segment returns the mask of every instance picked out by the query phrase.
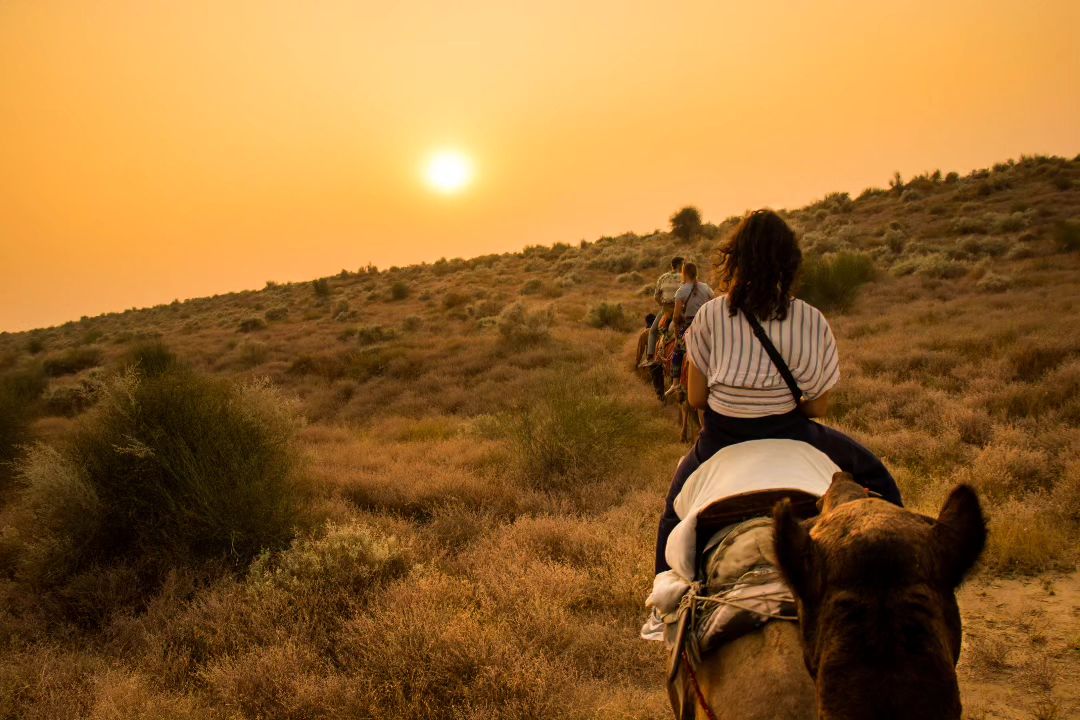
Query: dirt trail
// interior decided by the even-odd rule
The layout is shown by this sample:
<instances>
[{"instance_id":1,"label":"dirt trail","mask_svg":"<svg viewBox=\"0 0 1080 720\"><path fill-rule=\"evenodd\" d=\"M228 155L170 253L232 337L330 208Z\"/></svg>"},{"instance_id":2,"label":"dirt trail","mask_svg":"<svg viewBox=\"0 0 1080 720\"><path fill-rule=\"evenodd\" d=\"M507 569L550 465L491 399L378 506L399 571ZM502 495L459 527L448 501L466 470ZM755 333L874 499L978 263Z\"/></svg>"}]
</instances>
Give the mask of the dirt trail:
<instances>
[{"instance_id":1,"label":"dirt trail","mask_svg":"<svg viewBox=\"0 0 1080 720\"><path fill-rule=\"evenodd\" d=\"M973 720L1015 719L1061 720L1080 717L1080 573L1022 579L977 579L964 587L959 596L965 627L965 641L959 668L965 712L963 717Z\"/></svg>"}]
</instances>

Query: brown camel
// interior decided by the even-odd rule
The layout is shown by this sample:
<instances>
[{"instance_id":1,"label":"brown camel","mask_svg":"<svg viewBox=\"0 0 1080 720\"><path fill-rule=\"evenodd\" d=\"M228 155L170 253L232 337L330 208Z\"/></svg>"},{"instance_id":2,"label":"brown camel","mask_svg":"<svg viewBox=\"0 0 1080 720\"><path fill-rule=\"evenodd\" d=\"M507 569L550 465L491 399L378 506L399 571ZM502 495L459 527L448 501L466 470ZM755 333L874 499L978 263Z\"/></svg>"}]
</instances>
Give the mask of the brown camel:
<instances>
[{"instance_id":1,"label":"brown camel","mask_svg":"<svg viewBox=\"0 0 1080 720\"><path fill-rule=\"evenodd\" d=\"M954 592L981 553L986 539L986 524L975 491L963 484L952 489L936 520L871 497L846 474L838 472L823 500L821 516L801 524L785 500L774 509L774 540L778 564L797 600L803 660L815 685L817 715L820 720L960 720L961 706L955 666L960 654L962 627Z\"/></svg>"},{"instance_id":2,"label":"brown camel","mask_svg":"<svg viewBox=\"0 0 1080 720\"><path fill-rule=\"evenodd\" d=\"M672 355L675 349L675 337L671 335L663 335L657 353L664 361L660 364L645 368L634 367L640 378L651 383L661 403L673 402L678 407L679 423L679 440L689 444L698 439L698 434L701 430L701 418L698 410L692 408L687 400L686 387L680 385L677 393L671 396L665 396L664 391L672 384ZM648 330L644 330L637 339L637 359L643 356ZM686 358L681 372L686 379Z\"/></svg>"}]
</instances>

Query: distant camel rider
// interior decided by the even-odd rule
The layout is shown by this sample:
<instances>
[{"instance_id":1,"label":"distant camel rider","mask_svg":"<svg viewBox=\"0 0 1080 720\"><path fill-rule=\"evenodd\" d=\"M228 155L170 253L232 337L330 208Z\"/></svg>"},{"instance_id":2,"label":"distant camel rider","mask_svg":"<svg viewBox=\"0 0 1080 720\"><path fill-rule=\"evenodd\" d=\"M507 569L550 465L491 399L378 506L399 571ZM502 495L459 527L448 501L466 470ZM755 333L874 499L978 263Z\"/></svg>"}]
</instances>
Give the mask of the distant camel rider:
<instances>
[{"instance_id":1,"label":"distant camel rider","mask_svg":"<svg viewBox=\"0 0 1080 720\"><path fill-rule=\"evenodd\" d=\"M656 313L647 313L644 318L644 327L639 334L638 339L634 363L634 367L641 367L640 363L646 358L645 352L647 347L647 340L653 324L656 318Z\"/></svg>"},{"instance_id":2,"label":"distant camel rider","mask_svg":"<svg viewBox=\"0 0 1080 720\"><path fill-rule=\"evenodd\" d=\"M700 308L715 296L713 291L706 283L698 281L698 269L695 263L685 262L682 267L681 274L682 284L675 296L675 305L672 317L678 341L675 347L672 360L672 384L667 392L668 396L677 393L680 384L681 372L686 350L684 334Z\"/></svg>"},{"instance_id":3,"label":"distant camel rider","mask_svg":"<svg viewBox=\"0 0 1080 720\"><path fill-rule=\"evenodd\" d=\"M654 292L654 299L661 309L652 323L648 336L646 358L641 365L646 366L655 362L655 354L661 326L666 320L671 318L675 308L675 295L682 284L680 274L684 258L677 256L671 259L671 271L663 274L658 278Z\"/></svg>"}]
</instances>

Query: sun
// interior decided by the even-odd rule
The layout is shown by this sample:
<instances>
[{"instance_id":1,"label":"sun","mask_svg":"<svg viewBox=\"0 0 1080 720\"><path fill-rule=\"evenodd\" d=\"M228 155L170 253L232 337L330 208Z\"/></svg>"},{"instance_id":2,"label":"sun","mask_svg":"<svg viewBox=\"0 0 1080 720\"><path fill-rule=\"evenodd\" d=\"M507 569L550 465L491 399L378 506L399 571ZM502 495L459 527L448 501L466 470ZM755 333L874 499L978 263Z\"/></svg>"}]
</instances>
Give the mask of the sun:
<instances>
[{"instance_id":1,"label":"sun","mask_svg":"<svg viewBox=\"0 0 1080 720\"><path fill-rule=\"evenodd\" d=\"M431 187L441 193L450 194L461 191L472 181L473 169L471 160L461 152L449 150L436 152L429 160L425 170L425 179Z\"/></svg>"}]
</instances>

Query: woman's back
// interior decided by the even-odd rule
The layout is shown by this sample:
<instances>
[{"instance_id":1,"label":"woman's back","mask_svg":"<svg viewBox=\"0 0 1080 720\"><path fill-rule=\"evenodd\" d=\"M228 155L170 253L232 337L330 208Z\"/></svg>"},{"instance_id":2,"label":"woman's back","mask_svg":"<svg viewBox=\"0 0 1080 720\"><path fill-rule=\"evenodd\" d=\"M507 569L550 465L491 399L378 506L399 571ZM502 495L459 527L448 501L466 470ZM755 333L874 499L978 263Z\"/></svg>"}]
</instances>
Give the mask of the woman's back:
<instances>
[{"instance_id":1,"label":"woman's back","mask_svg":"<svg viewBox=\"0 0 1080 720\"><path fill-rule=\"evenodd\" d=\"M697 314L686 336L687 350L691 361L705 377L709 389L708 404L716 413L731 417L759 417L786 413L795 409L795 400L783 379L741 311L731 316L727 297L723 295L703 305ZM762 327L790 368L802 392L810 399L816 398L836 384L839 378L839 364L835 341L827 320L815 307L793 298L785 318L761 321Z\"/></svg>"}]
</instances>

